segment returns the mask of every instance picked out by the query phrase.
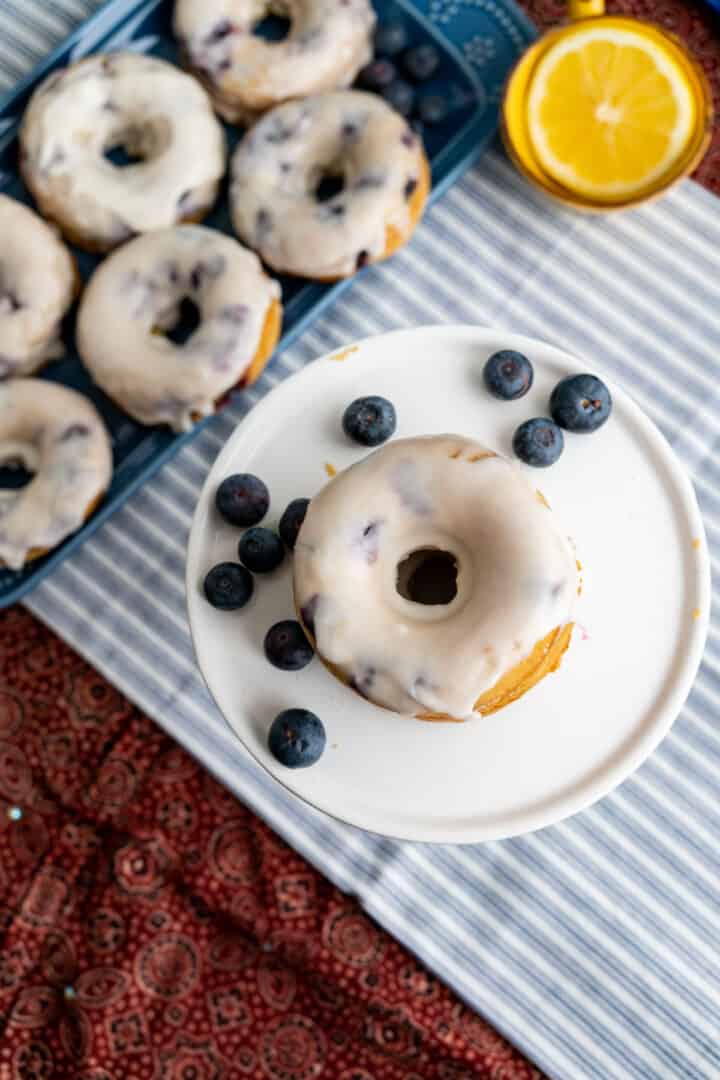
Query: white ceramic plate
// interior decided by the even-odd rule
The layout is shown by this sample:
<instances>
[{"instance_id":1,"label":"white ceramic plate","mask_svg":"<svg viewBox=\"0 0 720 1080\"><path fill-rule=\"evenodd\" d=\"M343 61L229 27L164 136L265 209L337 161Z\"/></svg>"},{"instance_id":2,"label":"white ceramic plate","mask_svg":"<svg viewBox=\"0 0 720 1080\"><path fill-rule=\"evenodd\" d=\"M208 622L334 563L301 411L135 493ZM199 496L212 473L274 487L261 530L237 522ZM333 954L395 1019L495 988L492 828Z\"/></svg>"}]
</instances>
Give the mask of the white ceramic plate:
<instances>
[{"instance_id":1,"label":"white ceramic plate","mask_svg":"<svg viewBox=\"0 0 720 1080\"><path fill-rule=\"evenodd\" d=\"M462 725L425 723L395 715L367 703L333 679L317 658L301 673L281 673L267 663L262 648L264 633L276 620L293 616L290 565L257 583L254 598L245 610L227 614L212 609L202 594L203 575L215 562L235 558L240 533L222 522L212 504L217 484L231 472L250 471L264 478L272 494L268 523L275 524L290 498L313 495L326 482L326 463L340 470L365 454L343 436L339 420L348 402L363 394L380 393L396 403L399 436L447 432L467 434L510 456L512 432L523 419L544 413L552 387L566 374L597 367L538 341L477 328L440 326L392 333L362 342L344 359L322 358L276 388L252 410L221 451L201 494L189 542L187 583L190 623L200 668L219 707L245 746L272 775L299 797L342 820L379 833L412 840L465 843L520 834L557 822L602 797L635 770L666 734L688 694L702 654L709 610L709 559L693 488L663 436L624 392L610 383L615 405L611 420L593 436L567 436L564 456L551 469L528 470L575 541L583 567L584 589L578 611L579 624L561 668L518 701L495 715ZM276 713L290 706L308 707L324 720L328 737L327 752L313 768L292 771L277 764L266 748L266 732ZM524 351L535 365L535 382L528 396L514 403L497 402L483 389L482 368L489 353L506 346Z\"/></svg>"}]
</instances>

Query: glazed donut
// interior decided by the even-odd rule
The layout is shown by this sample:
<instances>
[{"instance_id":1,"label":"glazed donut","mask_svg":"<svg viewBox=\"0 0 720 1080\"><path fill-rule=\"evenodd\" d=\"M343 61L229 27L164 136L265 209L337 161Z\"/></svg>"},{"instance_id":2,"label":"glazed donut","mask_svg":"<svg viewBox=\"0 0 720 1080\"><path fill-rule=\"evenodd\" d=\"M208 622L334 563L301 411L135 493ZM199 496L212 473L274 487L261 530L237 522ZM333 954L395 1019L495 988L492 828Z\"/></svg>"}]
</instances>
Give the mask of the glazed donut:
<instances>
[{"instance_id":1,"label":"glazed donut","mask_svg":"<svg viewBox=\"0 0 720 1080\"><path fill-rule=\"evenodd\" d=\"M515 466L478 443L460 436L442 435L393 441L337 476L311 501L294 550L294 591L299 616L329 669L367 699L388 709L426 719L463 720L493 712L517 698L558 665L570 639L579 578L574 552L548 507Z\"/></svg>"},{"instance_id":2,"label":"glazed donut","mask_svg":"<svg viewBox=\"0 0 720 1080\"><path fill-rule=\"evenodd\" d=\"M214 411L216 401L237 384L249 385L259 376L277 341L281 322L280 287L264 273L257 257L231 237L202 226L183 225L137 237L107 258L95 271L83 295L77 321L77 348L95 382L123 409L143 424L167 423L177 431L189 429L196 420ZM184 344L176 344L165 335L177 323L184 298L194 302L201 322Z\"/></svg>"},{"instance_id":3,"label":"glazed donut","mask_svg":"<svg viewBox=\"0 0 720 1080\"><path fill-rule=\"evenodd\" d=\"M0 564L18 570L28 561L41 556L79 528L92 511L110 483L112 468L112 456L110 440L101 417L91 402L76 391L43 379L17 378L0 382L0 464L19 463L35 475L26 486L16 490L0 490Z\"/></svg>"},{"instance_id":4,"label":"glazed donut","mask_svg":"<svg viewBox=\"0 0 720 1080\"><path fill-rule=\"evenodd\" d=\"M79 288L79 278L75 261L54 230L29 208L16 200L0 193L0 363L0 376L31 374L49 360L62 355L64 350L60 337L61 322Z\"/></svg>"},{"instance_id":5,"label":"glazed donut","mask_svg":"<svg viewBox=\"0 0 720 1080\"><path fill-rule=\"evenodd\" d=\"M96 55L50 75L34 92L20 128L21 166L24 179L44 215L56 222L71 241L90 251L107 251L136 234L202 218L214 203L225 168L225 139L206 93L196 80L162 60L134 53ZM140 161L117 166L104 155L118 146Z\"/></svg>"},{"instance_id":6,"label":"glazed donut","mask_svg":"<svg viewBox=\"0 0 720 1080\"><path fill-rule=\"evenodd\" d=\"M211 0L176 0L174 28L188 62L209 89L219 113L230 122L247 124L268 109L284 101L351 85L358 71L371 59L375 15L368 0ZM283 41L269 41L253 34L254 27L268 14L286 16L291 24L288 36Z\"/></svg>"},{"instance_id":7,"label":"glazed donut","mask_svg":"<svg viewBox=\"0 0 720 1080\"><path fill-rule=\"evenodd\" d=\"M419 139L399 114L376 95L357 91L340 91L278 106L262 118L242 139L233 157L230 196L232 220L237 234L276 270L319 280L333 280L351 275L360 267L387 257L408 240L422 212L430 186L429 166ZM326 201L317 201L319 182L329 176L339 177L343 188Z\"/></svg>"}]
</instances>

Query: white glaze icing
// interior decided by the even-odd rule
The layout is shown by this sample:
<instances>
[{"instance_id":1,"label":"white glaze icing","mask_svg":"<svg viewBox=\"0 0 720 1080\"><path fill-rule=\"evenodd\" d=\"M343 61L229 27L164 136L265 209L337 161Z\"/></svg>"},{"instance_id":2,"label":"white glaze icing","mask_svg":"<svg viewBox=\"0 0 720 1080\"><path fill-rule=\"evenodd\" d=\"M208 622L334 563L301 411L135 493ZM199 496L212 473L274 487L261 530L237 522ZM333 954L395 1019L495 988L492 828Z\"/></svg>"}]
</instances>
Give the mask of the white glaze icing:
<instances>
[{"instance_id":1,"label":"white glaze icing","mask_svg":"<svg viewBox=\"0 0 720 1080\"><path fill-rule=\"evenodd\" d=\"M53 228L49 226L31 209L14 199L0 193L0 376L30 374L48 360L62 355L64 350L59 336L61 320L69 308L75 293L77 277L75 262Z\"/></svg>"},{"instance_id":2,"label":"white glaze icing","mask_svg":"<svg viewBox=\"0 0 720 1080\"><path fill-rule=\"evenodd\" d=\"M19 570L33 549L51 549L80 527L97 498L107 489L111 479L112 459L110 441L101 417L89 399L74 391L50 381L30 378L16 378L0 383L0 463L20 462L35 475L25 487L17 490L0 489L0 564Z\"/></svg>"},{"instance_id":3,"label":"white glaze icing","mask_svg":"<svg viewBox=\"0 0 720 1080\"><path fill-rule=\"evenodd\" d=\"M94 380L124 409L143 424L168 423L176 430L187 430L198 417L214 412L214 402L239 382L256 354L270 304L280 296L279 284L265 274L257 257L233 238L202 226L183 225L146 234L127 243L99 264L82 297L77 324L77 347ZM183 297L191 299L198 308L201 323L183 345L176 344L159 331L174 326Z\"/></svg>"},{"instance_id":4,"label":"white glaze icing","mask_svg":"<svg viewBox=\"0 0 720 1080\"><path fill-rule=\"evenodd\" d=\"M191 64L208 84L219 112L232 122L246 121L280 102L350 85L358 72L371 58L375 16L369 0L177 0L174 17L174 28L185 49ZM253 34L253 26L270 12L288 17L292 24L285 40L272 42Z\"/></svg>"},{"instance_id":5,"label":"white glaze icing","mask_svg":"<svg viewBox=\"0 0 720 1080\"><path fill-rule=\"evenodd\" d=\"M424 156L421 143L403 118L376 95L357 91L340 91L278 106L262 118L244 137L233 156L230 199L234 227L242 239L260 252L265 262L278 270L310 277L326 278L346 276L368 261L383 257L387 244L386 228L391 225L405 236L413 226L409 202L422 173ZM343 175L344 189L327 201L318 203L314 193L323 174Z\"/></svg>"},{"instance_id":6,"label":"white glaze icing","mask_svg":"<svg viewBox=\"0 0 720 1080\"><path fill-rule=\"evenodd\" d=\"M459 436L441 435L393 441L334 478L312 499L295 547L294 572L296 605L314 633L319 653L342 671L351 684L373 702L407 715L430 711L470 719L476 699L523 659L552 630L571 621L579 583L574 551L555 519L516 466L472 440ZM435 548L451 553L457 564L457 594L450 603L428 606L403 598L396 589L398 563L420 548Z\"/></svg>"},{"instance_id":7,"label":"white glaze icing","mask_svg":"<svg viewBox=\"0 0 720 1080\"><path fill-rule=\"evenodd\" d=\"M129 52L92 57L48 77L33 94L21 128L23 173L37 200L66 229L93 237L104 246L112 246L138 232L170 226L190 216L201 216L213 202L226 165L224 136L205 91L195 79L159 59ZM120 144L145 160L125 166L116 166L104 157L104 151Z\"/></svg>"}]
</instances>

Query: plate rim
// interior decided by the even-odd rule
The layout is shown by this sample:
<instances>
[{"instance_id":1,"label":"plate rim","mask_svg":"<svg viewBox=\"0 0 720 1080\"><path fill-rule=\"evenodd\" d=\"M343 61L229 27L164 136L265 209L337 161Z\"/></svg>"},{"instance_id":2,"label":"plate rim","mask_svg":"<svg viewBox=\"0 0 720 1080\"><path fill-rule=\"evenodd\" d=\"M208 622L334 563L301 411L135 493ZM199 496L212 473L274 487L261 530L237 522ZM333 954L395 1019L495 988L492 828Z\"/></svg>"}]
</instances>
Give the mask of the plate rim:
<instances>
[{"instance_id":1,"label":"plate rim","mask_svg":"<svg viewBox=\"0 0 720 1080\"><path fill-rule=\"evenodd\" d=\"M704 525L692 480L662 432L625 389L593 362L592 370L607 383L614 398L619 399L670 476L693 536L701 539L693 581L700 611L681 664L666 697L666 704L654 717L647 730L634 737L629 751L621 751L596 774L581 784L574 784L565 795L545 798L539 808L505 813L483 826L435 827L430 835L422 825L418 830L405 824L385 829L367 825L307 795L298 793L284 778L271 770L239 733L224 712L206 675L201 658L200 632L192 611L197 598L197 567L199 563L201 518L225 462L251 425L262 423L264 416L274 408L278 398L290 397L298 381L317 378L317 371L341 351L383 341L400 337L461 337L481 347L501 337L508 347L529 351L538 347L558 361L583 365L584 361L568 350L540 338L479 325L447 323L401 328L362 338L337 347L312 360L277 385L246 414L227 439L210 468L198 496L188 536L185 573L186 610L195 661L207 690L232 734L264 773L298 801L343 823L376 835L402 841L447 844L471 844L521 836L558 823L598 802L636 772L669 733L691 691L704 654L710 623L711 565ZM502 825L502 820L512 821L508 828Z\"/></svg>"}]
</instances>

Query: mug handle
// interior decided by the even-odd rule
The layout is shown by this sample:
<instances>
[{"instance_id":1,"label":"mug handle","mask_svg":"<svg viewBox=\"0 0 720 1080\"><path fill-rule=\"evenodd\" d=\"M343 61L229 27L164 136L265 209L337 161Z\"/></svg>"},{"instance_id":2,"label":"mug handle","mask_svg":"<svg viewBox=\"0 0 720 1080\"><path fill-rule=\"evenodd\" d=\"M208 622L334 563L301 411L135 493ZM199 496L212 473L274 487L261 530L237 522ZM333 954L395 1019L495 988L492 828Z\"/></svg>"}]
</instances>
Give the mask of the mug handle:
<instances>
[{"instance_id":1,"label":"mug handle","mask_svg":"<svg viewBox=\"0 0 720 1080\"><path fill-rule=\"evenodd\" d=\"M601 16L605 14L605 5L604 0L568 0L568 13L571 20L575 20L590 17Z\"/></svg>"}]
</instances>

